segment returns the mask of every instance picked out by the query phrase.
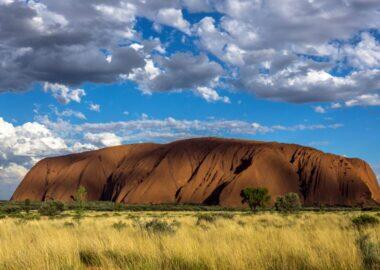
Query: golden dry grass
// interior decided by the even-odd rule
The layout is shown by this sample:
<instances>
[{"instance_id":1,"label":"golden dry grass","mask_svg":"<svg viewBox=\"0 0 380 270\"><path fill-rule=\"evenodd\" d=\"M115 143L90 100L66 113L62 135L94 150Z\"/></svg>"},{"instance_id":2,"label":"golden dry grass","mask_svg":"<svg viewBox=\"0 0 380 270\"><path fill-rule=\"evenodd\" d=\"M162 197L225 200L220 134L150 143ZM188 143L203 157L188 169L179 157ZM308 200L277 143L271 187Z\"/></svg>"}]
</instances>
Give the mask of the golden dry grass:
<instances>
[{"instance_id":1,"label":"golden dry grass","mask_svg":"<svg viewBox=\"0 0 380 270\"><path fill-rule=\"evenodd\" d=\"M369 234L372 243L380 243L380 225L369 227L360 232L352 226L351 218L359 213L351 212L329 213L317 213L307 212L285 216L274 213L261 213L257 214L235 213L233 217L218 217L215 222L198 221L199 212L163 212L109 213L89 212L79 225L73 223L72 217L53 219L44 218L40 220L24 221L14 218L5 218L0 220L0 269L154 269L335 269L364 269L361 251L356 242L361 234ZM174 221L180 224L174 233L148 232L143 225L154 218L170 223Z\"/></svg>"}]
</instances>

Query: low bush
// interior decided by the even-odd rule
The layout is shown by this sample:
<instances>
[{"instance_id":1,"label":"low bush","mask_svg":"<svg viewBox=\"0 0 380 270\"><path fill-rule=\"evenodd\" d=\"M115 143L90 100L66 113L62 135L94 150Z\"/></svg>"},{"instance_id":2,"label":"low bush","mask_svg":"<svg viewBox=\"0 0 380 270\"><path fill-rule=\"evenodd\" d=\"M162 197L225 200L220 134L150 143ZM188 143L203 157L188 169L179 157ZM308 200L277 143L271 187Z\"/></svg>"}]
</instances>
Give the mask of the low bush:
<instances>
[{"instance_id":1,"label":"low bush","mask_svg":"<svg viewBox=\"0 0 380 270\"><path fill-rule=\"evenodd\" d=\"M119 203L115 203L114 206L114 211L121 211L126 210L126 208L125 204Z\"/></svg>"},{"instance_id":2,"label":"low bush","mask_svg":"<svg viewBox=\"0 0 380 270\"><path fill-rule=\"evenodd\" d=\"M75 224L71 222L65 222L63 225L64 227L71 228L75 226Z\"/></svg>"},{"instance_id":3,"label":"low bush","mask_svg":"<svg viewBox=\"0 0 380 270\"><path fill-rule=\"evenodd\" d=\"M204 270L213 269L213 267L212 266L208 264L208 262L200 258L190 259L178 256L172 256L168 257L165 257L162 262L161 267L163 269L173 269L177 270L188 269L200 269Z\"/></svg>"},{"instance_id":4,"label":"low bush","mask_svg":"<svg viewBox=\"0 0 380 270\"><path fill-rule=\"evenodd\" d=\"M24 202L23 209L26 213L29 213L31 209L31 203L30 199L26 199Z\"/></svg>"},{"instance_id":5,"label":"low bush","mask_svg":"<svg viewBox=\"0 0 380 270\"><path fill-rule=\"evenodd\" d=\"M202 222L213 223L217 220L217 216L216 215L206 214L201 214L197 215L197 222L196 224L198 225L202 223Z\"/></svg>"},{"instance_id":6,"label":"low bush","mask_svg":"<svg viewBox=\"0 0 380 270\"><path fill-rule=\"evenodd\" d=\"M7 205L5 206L0 210L4 213L8 215L14 215L20 213L22 210L23 209L19 206L11 205Z\"/></svg>"},{"instance_id":7,"label":"low bush","mask_svg":"<svg viewBox=\"0 0 380 270\"><path fill-rule=\"evenodd\" d=\"M280 212L294 212L300 210L301 206L301 202L298 194L296 193L288 193L283 196L280 196L276 198L275 205L275 209Z\"/></svg>"},{"instance_id":8,"label":"low bush","mask_svg":"<svg viewBox=\"0 0 380 270\"><path fill-rule=\"evenodd\" d=\"M225 212L221 212L223 213L218 213L214 215L217 217L218 217L226 219L233 219L235 215L236 214Z\"/></svg>"},{"instance_id":9,"label":"low bush","mask_svg":"<svg viewBox=\"0 0 380 270\"><path fill-rule=\"evenodd\" d=\"M28 220L40 220L40 215L37 213L26 213L26 214L22 216L23 219Z\"/></svg>"},{"instance_id":10,"label":"low bush","mask_svg":"<svg viewBox=\"0 0 380 270\"><path fill-rule=\"evenodd\" d=\"M356 217L352 218L352 223L357 227L361 227L366 226L375 225L379 223L379 219L374 216L367 214L362 214Z\"/></svg>"},{"instance_id":11,"label":"low bush","mask_svg":"<svg viewBox=\"0 0 380 270\"><path fill-rule=\"evenodd\" d=\"M129 253L125 254L118 251L112 250L107 250L104 252L104 256L113 263L113 264L122 269L130 269L130 268L134 269L133 267L137 265L142 259L142 258L139 254L135 253Z\"/></svg>"},{"instance_id":12,"label":"low bush","mask_svg":"<svg viewBox=\"0 0 380 270\"><path fill-rule=\"evenodd\" d=\"M127 224L121 221L117 222L113 224L112 225L113 228L119 231L121 231L121 230L126 228L127 226Z\"/></svg>"},{"instance_id":13,"label":"low bush","mask_svg":"<svg viewBox=\"0 0 380 270\"><path fill-rule=\"evenodd\" d=\"M64 211L64 204L61 202L51 200L53 201L47 201L42 204L38 210L39 214L42 216L56 216L60 214Z\"/></svg>"},{"instance_id":14,"label":"low bush","mask_svg":"<svg viewBox=\"0 0 380 270\"><path fill-rule=\"evenodd\" d=\"M157 219L153 219L153 220L148 222L144 224L145 229L149 232L158 233L174 233L176 230L176 226L165 221L161 221Z\"/></svg>"},{"instance_id":15,"label":"low bush","mask_svg":"<svg viewBox=\"0 0 380 270\"><path fill-rule=\"evenodd\" d=\"M87 267L101 267L102 263L101 264L101 259L98 253L94 251L88 250L83 250L79 252L79 257L81 262Z\"/></svg>"},{"instance_id":16,"label":"low bush","mask_svg":"<svg viewBox=\"0 0 380 270\"><path fill-rule=\"evenodd\" d=\"M360 236L356 242L361 253L362 257L363 264L365 269L380 269L380 244L376 244L370 241L368 235L360 235Z\"/></svg>"}]
</instances>

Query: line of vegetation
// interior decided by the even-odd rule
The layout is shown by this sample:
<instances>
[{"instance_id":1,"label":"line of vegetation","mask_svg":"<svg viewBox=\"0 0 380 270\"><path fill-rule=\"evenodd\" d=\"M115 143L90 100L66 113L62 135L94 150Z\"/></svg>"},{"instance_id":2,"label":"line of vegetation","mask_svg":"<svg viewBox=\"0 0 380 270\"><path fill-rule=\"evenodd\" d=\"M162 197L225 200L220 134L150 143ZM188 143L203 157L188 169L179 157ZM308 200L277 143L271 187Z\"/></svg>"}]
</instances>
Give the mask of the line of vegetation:
<instances>
[{"instance_id":1,"label":"line of vegetation","mask_svg":"<svg viewBox=\"0 0 380 270\"><path fill-rule=\"evenodd\" d=\"M87 190L82 186L80 186L73 197L73 201L64 203L57 201L31 201L29 198L22 202L8 201L0 201L0 219L2 214L11 216L16 215L22 211L28 213L32 210L38 210L42 216L53 216L58 215L65 210L75 210L77 222L83 217L85 211L133 211L137 212L144 211L210 211L214 212L218 211L222 212L231 211L231 212L238 211L239 212L252 210L253 212L262 211L277 211L287 213L301 210L306 211L380 211L380 206L362 207L330 206L321 205L319 206L302 206L300 198L297 193L289 193L282 196L278 196L273 207L268 207L271 197L267 189L262 187L254 188L246 188L241 191L242 203L248 204L249 208L243 207L225 207L217 205L187 204L129 204L117 203L110 201L87 201Z\"/></svg>"}]
</instances>

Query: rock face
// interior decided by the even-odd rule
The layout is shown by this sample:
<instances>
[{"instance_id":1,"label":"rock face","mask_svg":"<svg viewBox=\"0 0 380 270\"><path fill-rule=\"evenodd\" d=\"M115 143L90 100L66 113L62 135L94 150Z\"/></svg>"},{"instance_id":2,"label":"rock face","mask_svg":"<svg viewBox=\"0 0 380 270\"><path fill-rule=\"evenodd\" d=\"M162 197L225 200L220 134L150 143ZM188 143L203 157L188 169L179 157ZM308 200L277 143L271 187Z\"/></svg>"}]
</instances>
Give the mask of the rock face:
<instances>
[{"instance_id":1,"label":"rock face","mask_svg":"<svg viewBox=\"0 0 380 270\"><path fill-rule=\"evenodd\" d=\"M241 206L240 191L246 187L267 187L274 201L276 196L291 192L298 192L305 205L332 205L347 206L380 203L380 189L375 175L368 164L360 159L350 158L324 153L315 149L291 144L211 138L199 138L178 141L167 144L138 144L118 146L71 155L43 159L34 166L25 177L13 195L11 200L20 201L27 199L42 201L52 199L64 201L72 201L72 196L81 184L87 189L87 200L108 200L131 204L185 203L212 204L234 207Z\"/></svg>"}]
</instances>

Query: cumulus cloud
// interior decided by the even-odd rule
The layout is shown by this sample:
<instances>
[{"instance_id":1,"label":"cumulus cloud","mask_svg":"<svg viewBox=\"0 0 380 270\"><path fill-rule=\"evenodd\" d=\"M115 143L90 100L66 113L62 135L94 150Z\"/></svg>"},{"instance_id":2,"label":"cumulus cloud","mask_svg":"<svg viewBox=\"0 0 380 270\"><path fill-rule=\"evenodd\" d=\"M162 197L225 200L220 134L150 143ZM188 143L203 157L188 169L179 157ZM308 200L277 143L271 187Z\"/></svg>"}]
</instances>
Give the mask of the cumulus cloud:
<instances>
[{"instance_id":1,"label":"cumulus cloud","mask_svg":"<svg viewBox=\"0 0 380 270\"><path fill-rule=\"evenodd\" d=\"M120 145L122 142L121 138L120 138L113 133L107 132L103 132L99 133L87 133L84 135L84 139L87 141L88 141L93 144L97 145L101 147L111 146Z\"/></svg>"},{"instance_id":2,"label":"cumulus cloud","mask_svg":"<svg viewBox=\"0 0 380 270\"><path fill-rule=\"evenodd\" d=\"M91 111L100 112L100 105L98 104L90 103L89 108Z\"/></svg>"},{"instance_id":3,"label":"cumulus cloud","mask_svg":"<svg viewBox=\"0 0 380 270\"><path fill-rule=\"evenodd\" d=\"M113 83L122 80L134 80L144 92L190 90L199 94L198 89L210 89L223 88L249 92L262 98L298 103L324 101L344 103L362 96L379 95L380 83L379 64L380 60L379 41L374 29L379 29L380 22L378 18L379 2L372 0L332 1L328 0L312 1L288 0L281 1L219 0L176 0L166 1L112 0L105 3L93 0L85 1L56 1L48 0L36 1L2 0L0 12L0 91L16 91L30 89L34 83L47 83L45 88L61 102L80 101L84 94L80 87L84 82L103 83ZM157 30L169 26L190 36L189 41L195 50L167 50L158 38L145 38L136 25L140 17L150 20ZM192 24L185 19L184 13L191 15L197 12L207 12L197 14L198 20ZM219 14L213 18L209 14ZM219 80L223 76L223 85Z\"/></svg>"},{"instance_id":4,"label":"cumulus cloud","mask_svg":"<svg viewBox=\"0 0 380 270\"><path fill-rule=\"evenodd\" d=\"M158 11L157 17L157 21L164 24L172 26L179 29L187 34L190 34L190 30L189 28L190 24L183 18L182 12L180 9L170 8L163 8Z\"/></svg>"},{"instance_id":5,"label":"cumulus cloud","mask_svg":"<svg viewBox=\"0 0 380 270\"><path fill-rule=\"evenodd\" d=\"M217 91L209 87L203 86L198 86L194 91L196 94L200 96L208 102L216 102L220 101L224 103L230 103L230 99L226 96L220 96Z\"/></svg>"},{"instance_id":6,"label":"cumulus cloud","mask_svg":"<svg viewBox=\"0 0 380 270\"><path fill-rule=\"evenodd\" d=\"M16 126L6 121L0 117L0 194L1 198L8 199L13 191L27 171L33 164L43 157L65 153L68 147L64 140L58 136L54 135L52 131L42 124L35 122L28 122L22 125Z\"/></svg>"},{"instance_id":7,"label":"cumulus cloud","mask_svg":"<svg viewBox=\"0 0 380 270\"><path fill-rule=\"evenodd\" d=\"M321 113L322 114L326 112L325 108L321 106L316 106L315 105L314 110L316 113Z\"/></svg>"},{"instance_id":8,"label":"cumulus cloud","mask_svg":"<svg viewBox=\"0 0 380 270\"><path fill-rule=\"evenodd\" d=\"M19 183L26 174L28 170L24 166L16 164L17 163L11 163L6 166L1 166L0 164L0 198L3 199L8 199L11 197L10 196L17 187Z\"/></svg>"},{"instance_id":9,"label":"cumulus cloud","mask_svg":"<svg viewBox=\"0 0 380 270\"><path fill-rule=\"evenodd\" d=\"M256 122L250 122L238 120L223 120L219 119L199 120L180 120L170 117L163 119L151 119L144 113L140 119L124 121L103 123L91 123L75 124L65 121L52 122L48 117L43 117L39 119L42 124L56 133L60 134L65 131L69 130L71 132L65 136L72 139L81 135L85 134L83 142L90 143L96 145L114 145L120 143L147 141L153 140L157 141L167 141L168 138L175 139L190 137L209 136L221 136L225 134L228 136L242 136L280 132L311 131L325 129L334 129L341 128L343 125L339 123L327 124L299 124L290 126L280 125L267 126Z\"/></svg>"},{"instance_id":10,"label":"cumulus cloud","mask_svg":"<svg viewBox=\"0 0 380 270\"><path fill-rule=\"evenodd\" d=\"M64 85L56 83L54 84L49 83L45 83L43 88L45 92L51 92L54 98L55 97L60 103L65 104L67 104L73 101L80 103L82 98L82 97L86 95L85 91L82 89L71 89L68 87Z\"/></svg>"},{"instance_id":11,"label":"cumulus cloud","mask_svg":"<svg viewBox=\"0 0 380 270\"><path fill-rule=\"evenodd\" d=\"M61 117L74 117L85 121L86 117L82 112L76 111L70 109L66 109L62 111L59 111L56 107L52 106L50 106L51 110L53 111L56 116Z\"/></svg>"},{"instance_id":12,"label":"cumulus cloud","mask_svg":"<svg viewBox=\"0 0 380 270\"><path fill-rule=\"evenodd\" d=\"M169 57L156 57L157 67L153 66L152 62L148 61L145 66L144 70L137 70L134 75L130 78L138 82L145 91L169 91L174 90L193 89L202 86L208 86L208 85L218 81L219 77L223 75L224 71L222 67L218 63L211 61L204 55L193 55L189 53L177 53Z\"/></svg>"},{"instance_id":13,"label":"cumulus cloud","mask_svg":"<svg viewBox=\"0 0 380 270\"><path fill-rule=\"evenodd\" d=\"M378 94L364 94L349 100L345 102L345 105L349 107L356 106L380 106L380 95Z\"/></svg>"},{"instance_id":14,"label":"cumulus cloud","mask_svg":"<svg viewBox=\"0 0 380 270\"><path fill-rule=\"evenodd\" d=\"M199 37L200 46L213 54L221 60L239 69L238 76L232 78L235 89L243 89L263 98L292 102L345 101L357 96L378 93L380 88L379 57L379 43L371 32L367 31L359 32L366 29L380 28L377 11L380 5L375 1L350 1L343 3L336 1L267 1L227 0L213 3L214 10L224 14L219 23L212 17L204 17L195 27L195 31ZM342 69L349 70L342 75L338 74Z\"/></svg>"},{"instance_id":15,"label":"cumulus cloud","mask_svg":"<svg viewBox=\"0 0 380 270\"><path fill-rule=\"evenodd\" d=\"M17 185L22 178L26 175L27 171L28 170L24 167L15 163L11 163L4 167L0 167L0 180L1 178L3 184L12 185L12 184L16 184Z\"/></svg>"}]
</instances>

